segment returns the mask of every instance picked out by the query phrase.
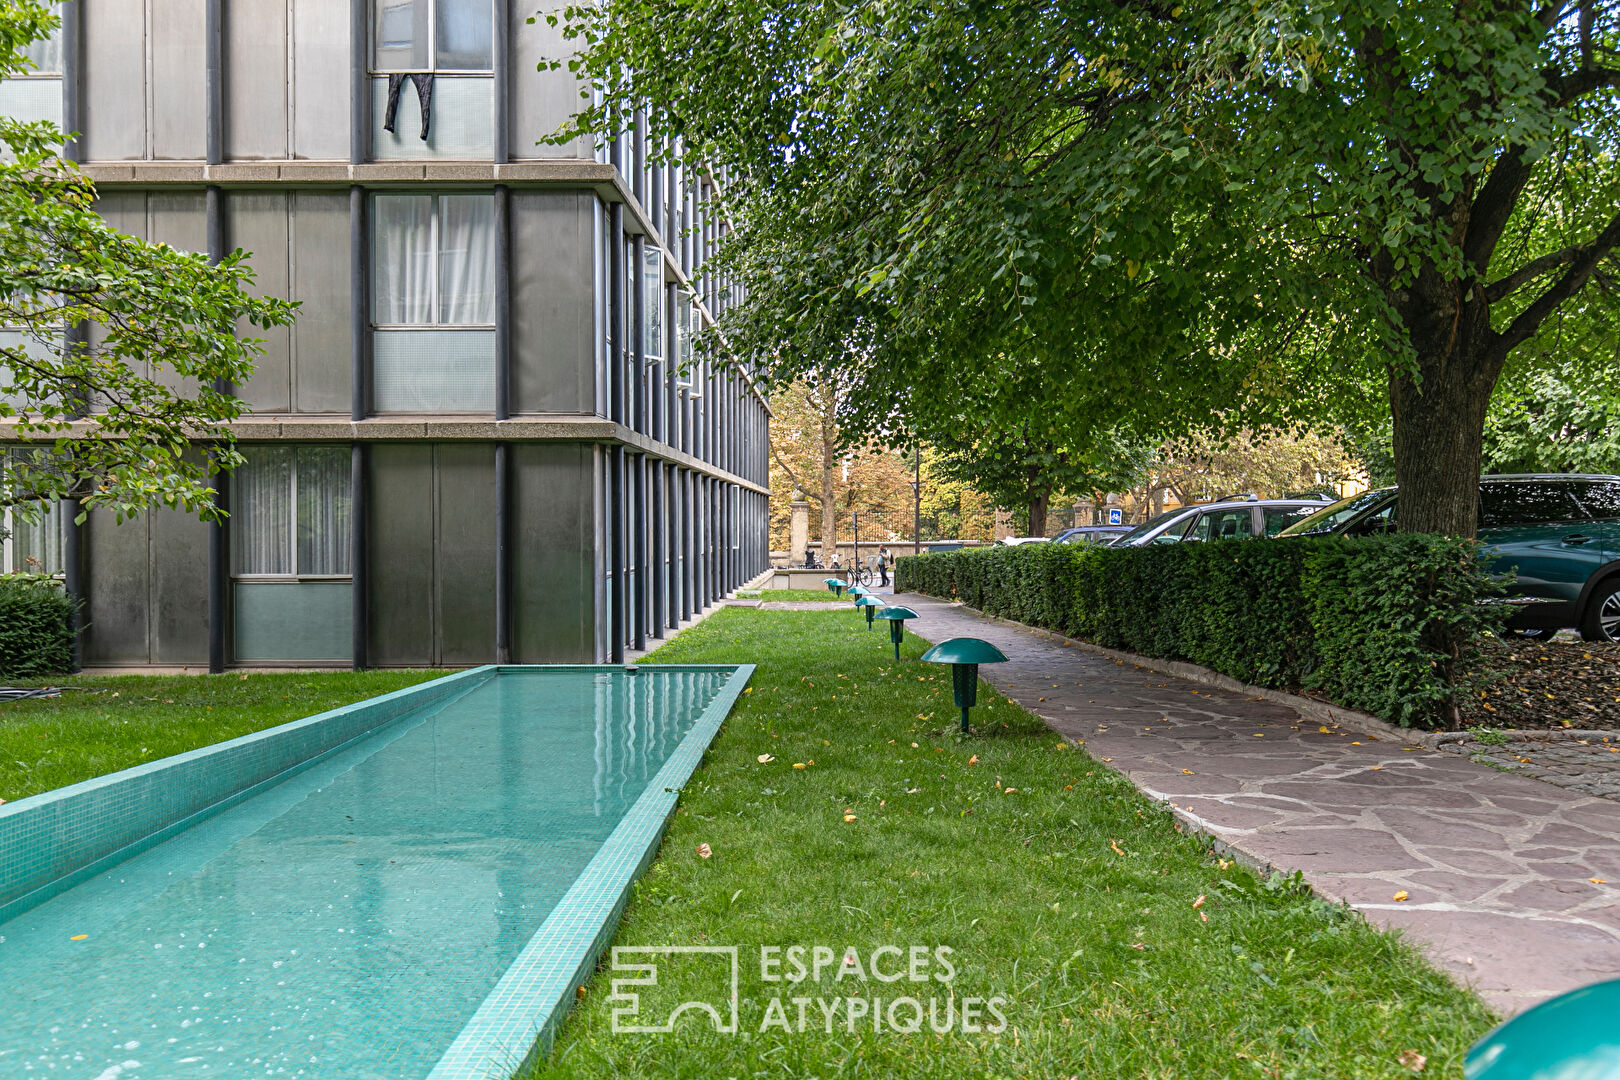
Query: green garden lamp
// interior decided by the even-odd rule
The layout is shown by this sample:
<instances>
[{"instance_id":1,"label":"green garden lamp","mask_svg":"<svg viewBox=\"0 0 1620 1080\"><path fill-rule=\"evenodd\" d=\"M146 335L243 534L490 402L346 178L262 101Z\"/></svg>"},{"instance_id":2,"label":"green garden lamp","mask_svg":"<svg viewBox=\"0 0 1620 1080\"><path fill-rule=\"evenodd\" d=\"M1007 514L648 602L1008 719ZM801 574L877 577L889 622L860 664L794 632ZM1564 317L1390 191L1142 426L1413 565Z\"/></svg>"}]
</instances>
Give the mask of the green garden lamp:
<instances>
[{"instance_id":1,"label":"green garden lamp","mask_svg":"<svg viewBox=\"0 0 1620 1080\"><path fill-rule=\"evenodd\" d=\"M855 604L858 609L864 609L868 630L872 629L873 621L876 611L884 606L884 602L869 594L863 594L856 599Z\"/></svg>"},{"instance_id":2,"label":"green garden lamp","mask_svg":"<svg viewBox=\"0 0 1620 1080\"><path fill-rule=\"evenodd\" d=\"M969 732L969 711L976 703L978 668L979 664L1004 662L1008 659L996 646L979 638L952 638L933 646L920 658L926 662L952 664L953 689L955 703L961 710L961 729L964 734Z\"/></svg>"},{"instance_id":3,"label":"green garden lamp","mask_svg":"<svg viewBox=\"0 0 1620 1080\"><path fill-rule=\"evenodd\" d=\"M842 579L834 578L824 579L824 583L830 591L834 591L836 596L841 598L843 589L845 583Z\"/></svg>"},{"instance_id":4,"label":"green garden lamp","mask_svg":"<svg viewBox=\"0 0 1620 1080\"><path fill-rule=\"evenodd\" d=\"M1523 1012L1484 1036L1470 1050L1463 1065L1466 1080L1531 1080L1535 1078L1578 1077L1582 1080L1611 1080L1620 1076L1620 1030L1613 1020L1620 1008L1620 980L1590 985L1552 999Z\"/></svg>"},{"instance_id":5,"label":"green garden lamp","mask_svg":"<svg viewBox=\"0 0 1620 1080\"><path fill-rule=\"evenodd\" d=\"M889 621L890 636L894 647L895 659L900 660L900 649L903 639L904 628L903 621L919 617L915 611L909 608L901 606L890 606L883 608L875 614L875 618Z\"/></svg>"},{"instance_id":6,"label":"green garden lamp","mask_svg":"<svg viewBox=\"0 0 1620 1080\"><path fill-rule=\"evenodd\" d=\"M857 598L866 595L870 592L863 586L856 584L848 588L849 595Z\"/></svg>"}]
</instances>

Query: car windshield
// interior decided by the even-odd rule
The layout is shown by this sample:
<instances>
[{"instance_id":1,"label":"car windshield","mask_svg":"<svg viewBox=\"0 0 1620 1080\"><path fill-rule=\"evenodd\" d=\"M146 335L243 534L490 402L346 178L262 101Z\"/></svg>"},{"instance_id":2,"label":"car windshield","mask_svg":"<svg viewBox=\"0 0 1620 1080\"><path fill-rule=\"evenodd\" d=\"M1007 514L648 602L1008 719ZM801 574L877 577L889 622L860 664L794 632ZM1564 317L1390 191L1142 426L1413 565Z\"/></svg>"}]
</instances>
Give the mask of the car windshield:
<instances>
[{"instance_id":1,"label":"car windshield","mask_svg":"<svg viewBox=\"0 0 1620 1080\"><path fill-rule=\"evenodd\" d=\"M1316 513L1288 527L1276 535L1282 536L1299 536L1333 532L1368 509L1378 504L1393 492L1394 488L1385 488L1367 492L1341 500L1325 507Z\"/></svg>"},{"instance_id":2,"label":"car windshield","mask_svg":"<svg viewBox=\"0 0 1620 1080\"><path fill-rule=\"evenodd\" d=\"M1136 541L1146 536L1161 526L1187 512L1186 506L1172 510L1166 511L1131 530L1114 540L1112 546L1130 546Z\"/></svg>"}]
</instances>

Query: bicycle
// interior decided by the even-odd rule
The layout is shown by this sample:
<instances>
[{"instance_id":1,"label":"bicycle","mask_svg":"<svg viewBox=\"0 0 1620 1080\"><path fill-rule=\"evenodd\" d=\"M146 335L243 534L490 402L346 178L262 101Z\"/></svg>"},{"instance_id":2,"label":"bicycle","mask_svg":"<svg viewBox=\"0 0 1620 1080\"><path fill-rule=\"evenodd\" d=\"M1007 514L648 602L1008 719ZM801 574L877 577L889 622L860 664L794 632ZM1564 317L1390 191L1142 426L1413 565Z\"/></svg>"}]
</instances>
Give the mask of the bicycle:
<instances>
[{"instance_id":1,"label":"bicycle","mask_svg":"<svg viewBox=\"0 0 1620 1080\"><path fill-rule=\"evenodd\" d=\"M851 585L871 586L876 581L876 575L871 569L863 567L854 567L849 572L849 581Z\"/></svg>"}]
</instances>

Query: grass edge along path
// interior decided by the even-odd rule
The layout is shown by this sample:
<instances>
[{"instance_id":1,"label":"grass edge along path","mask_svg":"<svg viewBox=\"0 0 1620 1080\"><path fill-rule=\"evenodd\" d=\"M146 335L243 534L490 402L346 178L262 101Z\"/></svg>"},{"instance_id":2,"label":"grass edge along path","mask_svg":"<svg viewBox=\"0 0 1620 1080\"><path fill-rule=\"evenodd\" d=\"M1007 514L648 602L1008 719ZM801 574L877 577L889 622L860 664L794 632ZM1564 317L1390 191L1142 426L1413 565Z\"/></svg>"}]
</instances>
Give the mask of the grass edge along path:
<instances>
[{"instance_id":1,"label":"grass edge along path","mask_svg":"<svg viewBox=\"0 0 1620 1080\"><path fill-rule=\"evenodd\" d=\"M670 1034L614 1034L608 957L583 990L550 1055L525 1077L1201 1077L1459 1077L1466 1048L1492 1025L1489 1010L1393 935L1372 928L1354 911L1313 898L1297 877L1265 878L1210 853L1206 839L1180 833L1169 811L982 683L974 737L955 736L949 670L916 662L924 644L909 634L898 665L883 635L849 612L726 610L684 633L643 662L758 664L754 678L683 793L657 859L634 889L614 944L740 947L739 1032L720 1034L706 1016L688 1012ZM641 986L635 1023L658 1024L683 1000L724 992L713 975L666 957L658 986ZM950 950L951 981L915 982L876 979L915 947ZM836 959L812 981L765 981L760 947L782 946L775 975L794 973L787 950L800 945L809 964L818 945ZM938 1035L926 1010L916 1034L872 1018L905 995L956 1024ZM980 1006L975 1033L962 1030L962 1003L1000 997L1004 1029Z\"/></svg>"},{"instance_id":2,"label":"grass edge along path","mask_svg":"<svg viewBox=\"0 0 1620 1080\"><path fill-rule=\"evenodd\" d=\"M11 801L258 731L449 674L447 670L406 669L363 671L242 671L216 675L76 675L12 681L7 685L72 687L57 697L0 702L0 801Z\"/></svg>"}]
</instances>

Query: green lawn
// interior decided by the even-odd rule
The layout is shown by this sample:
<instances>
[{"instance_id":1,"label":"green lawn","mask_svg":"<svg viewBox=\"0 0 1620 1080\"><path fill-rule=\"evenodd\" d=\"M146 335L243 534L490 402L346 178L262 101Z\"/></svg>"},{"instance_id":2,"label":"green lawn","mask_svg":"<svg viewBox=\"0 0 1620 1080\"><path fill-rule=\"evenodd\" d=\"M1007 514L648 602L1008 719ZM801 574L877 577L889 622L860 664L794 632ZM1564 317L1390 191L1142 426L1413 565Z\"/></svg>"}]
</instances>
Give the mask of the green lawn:
<instances>
[{"instance_id":1,"label":"green lawn","mask_svg":"<svg viewBox=\"0 0 1620 1080\"><path fill-rule=\"evenodd\" d=\"M779 602L812 602L816 601L839 602L852 605L853 601L847 594L841 598L828 589L768 589L759 591L758 599ZM739 597L745 599L754 599L753 594L741 593Z\"/></svg>"},{"instance_id":2,"label":"green lawn","mask_svg":"<svg viewBox=\"0 0 1620 1080\"><path fill-rule=\"evenodd\" d=\"M57 698L0 702L0 800L9 801L300 718L444 675L445 671L399 670L356 672L233 673L209 676L69 676L54 680L25 680L12 685L58 685L76 687Z\"/></svg>"},{"instance_id":3,"label":"green lawn","mask_svg":"<svg viewBox=\"0 0 1620 1080\"><path fill-rule=\"evenodd\" d=\"M863 629L855 612L774 612L734 609L718 613L648 658L668 662L756 662L754 680L685 791L657 861L637 887L615 941L619 945L735 945L741 947L740 1033L718 1035L706 1017L688 1014L668 1035L614 1034L607 972L593 977L537 1077L1255 1077L1411 1077L1403 1052L1427 1058L1423 1075L1459 1077L1465 1048L1493 1023L1487 1009L1393 937L1368 927L1358 914L1311 898L1296 880L1266 879L1212 856L1203 840L1179 833L1171 816L1082 749L1067 746L1035 718L991 693L974 715L985 736L954 737L948 672L915 662L922 644L908 634L904 663L894 664L885 633ZM760 945L855 948L863 970L879 946L949 948L956 971L949 987L835 978L836 963L815 983L765 982L758 966ZM869 1015L851 1024L846 1000L946 994L962 999L1004 997L1005 1031L934 1035L874 1032ZM643 991L640 1022L651 1023L715 979L669 958L665 980ZM834 1002L830 1035L823 1004L809 1003L806 1030L760 1029L773 996L781 998L789 1028L798 1029L796 996Z\"/></svg>"}]
</instances>

